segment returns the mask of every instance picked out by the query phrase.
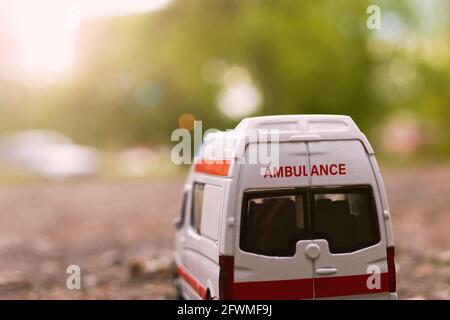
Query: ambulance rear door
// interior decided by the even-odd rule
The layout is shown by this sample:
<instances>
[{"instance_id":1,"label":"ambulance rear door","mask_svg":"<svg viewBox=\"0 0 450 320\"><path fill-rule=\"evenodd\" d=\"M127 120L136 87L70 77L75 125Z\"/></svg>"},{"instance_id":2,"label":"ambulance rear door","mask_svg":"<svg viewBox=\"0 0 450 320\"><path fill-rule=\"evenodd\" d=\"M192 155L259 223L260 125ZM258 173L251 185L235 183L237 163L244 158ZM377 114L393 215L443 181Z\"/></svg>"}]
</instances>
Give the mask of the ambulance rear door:
<instances>
[{"instance_id":1,"label":"ambulance rear door","mask_svg":"<svg viewBox=\"0 0 450 320\"><path fill-rule=\"evenodd\" d=\"M308 201L311 223L311 234L313 243L317 246L318 252L317 258L313 260L314 294L315 298L334 298L351 296L355 298L386 298L389 290L386 239L381 203L376 180L368 155L362 143L358 140L342 140L340 141L328 141L308 142L310 174L310 190L308 194Z\"/></svg>"},{"instance_id":2,"label":"ambulance rear door","mask_svg":"<svg viewBox=\"0 0 450 320\"><path fill-rule=\"evenodd\" d=\"M307 148L305 142L286 142L279 145L279 168L292 168L284 172L280 169L275 173L272 167L260 164L243 163L240 169L239 198L237 202L239 206L235 211L241 213L237 218L236 225L237 226L233 293L233 299L306 299L313 298L313 264L306 256L307 247L312 244L308 232L307 194L308 180L306 174L308 170ZM255 151L256 144L249 144L246 151L246 157Z\"/></svg>"}]
</instances>

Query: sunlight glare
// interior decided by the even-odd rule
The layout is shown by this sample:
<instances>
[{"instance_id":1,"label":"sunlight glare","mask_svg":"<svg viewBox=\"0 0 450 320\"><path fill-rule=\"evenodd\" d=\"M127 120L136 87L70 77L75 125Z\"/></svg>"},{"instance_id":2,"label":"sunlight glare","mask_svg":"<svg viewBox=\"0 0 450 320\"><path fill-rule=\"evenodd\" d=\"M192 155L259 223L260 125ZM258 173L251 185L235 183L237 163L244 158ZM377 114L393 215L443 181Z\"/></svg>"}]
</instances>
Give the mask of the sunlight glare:
<instances>
[{"instance_id":1,"label":"sunlight glare","mask_svg":"<svg viewBox=\"0 0 450 320\"><path fill-rule=\"evenodd\" d=\"M64 9L64 6L58 5L50 1L28 2L20 1L15 3L13 12L15 25L13 30L15 31L16 51L15 58L19 73L23 73L26 78L33 78L54 75L60 75L70 70L74 62L74 31L66 27L64 15L59 13Z\"/></svg>"},{"instance_id":2,"label":"sunlight glare","mask_svg":"<svg viewBox=\"0 0 450 320\"><path fill-rule=\"evenodd\" d=\"M74 67L76 58L75 41L76 34L82 27L82 20L87 19L107 18L112 16L132 14L141 12L157 10L166 6L172 0L138 0L134 1L120 0L97 0L93 1L83 0L2 0L0 8L7 17L7 23L1 24L0 27L11 30L6 34L9 38L4 41L12 44L10 61L0 61L0 68L9 68L8 76L20 80L37 84L52 82L67 79Z\"/></svg>"}]
</instances>

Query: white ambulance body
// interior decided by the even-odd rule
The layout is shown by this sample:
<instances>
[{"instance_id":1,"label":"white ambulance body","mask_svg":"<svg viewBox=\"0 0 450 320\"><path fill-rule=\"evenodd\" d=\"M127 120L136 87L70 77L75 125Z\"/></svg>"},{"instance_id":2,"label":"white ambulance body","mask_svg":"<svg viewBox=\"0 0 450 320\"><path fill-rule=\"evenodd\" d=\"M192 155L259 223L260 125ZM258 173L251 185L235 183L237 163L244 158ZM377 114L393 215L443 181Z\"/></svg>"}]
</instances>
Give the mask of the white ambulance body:
<instances>
[{"instance_id":1,"label":"white ambulance body","mask_svg":"<svg viewBox=\"0 0 450 320\"><path fill-rule=\"evenodd\" d=\"M372 148L364 135L349 116L334 115L288 115L247 118L239 124L225 143L225 147L232 150L233 156L224 161L196 159L185 185L181 216L176 224L176 271L175 284L181 297L187 299L317 299L322 298L381 299L396 299L394 244L386 195L381 175ZM279 163L277 167L238 161L243 157L249 157L249 150L263 142L249 140L249 131L262 129L277 130L279 134ZM225 148L219 134L207 135L203 148L214 146Z\"/></svg>"}]
</instances>

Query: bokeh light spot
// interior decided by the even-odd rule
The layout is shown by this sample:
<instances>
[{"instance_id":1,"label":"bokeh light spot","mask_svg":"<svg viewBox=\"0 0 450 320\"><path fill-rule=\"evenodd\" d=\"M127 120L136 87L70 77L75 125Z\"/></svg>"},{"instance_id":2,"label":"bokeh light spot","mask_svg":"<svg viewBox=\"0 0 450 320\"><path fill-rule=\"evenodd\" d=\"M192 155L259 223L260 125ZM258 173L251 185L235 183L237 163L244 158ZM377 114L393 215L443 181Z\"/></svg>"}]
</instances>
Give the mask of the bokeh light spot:
<instances>
[{"instance_id":1,"label":"bokeh light spot","mask_svg":"<svg viewBox=\"0 0 450 320\"><path fill-rule=\"evenodd\" d=\"M187 113L182 115L181 115L178 120L179 128L185 129L189 131L193 130L194 126L195 118L192 114Z\"/></svg>"},{"instance_id":2,"label":"bokeh light spot","mask_svg":"<svg viewBox=\"0 0 450 320\"><path fill-rule=\"evenodd\" d=\"M135 99L138 104L142 107L149 109L158 106L160 103L160 98L161 94L159 86L149 81L145 81L137 86L135 90Z\"/></svg>"},{"instance_id":3,"label":"bokeh light spot","mask_svg":"<svg viewBox=\"0 0 450 320\"><path fill-rule=\"evenodd\" d=\"M225 72L223 81L224 85L217 98L218 107L221 112L230 118L235 119L239 119L243 117L248 116L258 111L262 105L263 99L262 95L254 83L252 78L249 72L246 68L238 66L233 66Z\"/></svg>"}]
</instances>

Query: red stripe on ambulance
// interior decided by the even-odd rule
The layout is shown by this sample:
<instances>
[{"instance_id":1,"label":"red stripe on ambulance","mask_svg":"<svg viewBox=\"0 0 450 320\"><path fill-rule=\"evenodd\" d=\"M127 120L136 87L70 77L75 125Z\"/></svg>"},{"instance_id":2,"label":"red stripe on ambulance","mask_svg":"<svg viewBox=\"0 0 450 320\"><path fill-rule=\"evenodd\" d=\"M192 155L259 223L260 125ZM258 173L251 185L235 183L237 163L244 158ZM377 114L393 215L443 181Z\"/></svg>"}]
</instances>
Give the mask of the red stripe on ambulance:
<instances>
[{"instance_id":1,"label":"red stripe on ambulance","mask_svg":"<svg viewBox=\"0 0 450 320\"><path fill-rule=\"evenodd\" d=\"M185 269L183 267L179 266L177 268L178 275L183 278L204 301L206 298L206 292L207 292L206 288Z\"/></svg>"},{"instance_id":2,"label":"red stripe on ambulance","mask_svg":"<svg viewBox=\"0 0 450 320\"><path fill-rule=\"evenodd\" d=\"M195 164L195 172L204 173L212 175L223 176L228 176L230 166L231 162L230 160L201 160Z\"/></svg>"},{"instance_id":3,"label":"red stripe on ambulance","mask_svg":"<svg viewBox=\"0 0 450 320\"><path fill-rule=\"evenodd\" d=\"M341 296L356 295L389 292L388 273L380 273L380 288L376 288L370 289L367 285L368 274L359 275L343 276L330 277L316 278L314 279L315 295L316 298L321 298Z\"/></svg>"},{"instance_id":4,"label":"red stripe on ambulance","mask_svg":"<svg viewBox=\"0 0 450 320\"><path fill-rule=\"evenodd\" d=\"M242 300L288 300L307 299L318 298L320 298L357 295L389 292L388 273L381 273L380 276L381 283L380 288L376 288L370 289L367 285L367 280L369 276L368 274L344 276L302 279L292 280L283 280L233 283L233 299Z\"/></svg>"},{"instance_id":5,"label":"red stripe on ambulance","mask_svg":"<svg viewBox=\"0 0 450 320\"><path fill-rule=\"evenodd\" d=\"M234 283L233 288L233 299L240 300L286 300L309 299L313 298L313 278L306 278L308 279L285 280L269 281L247 282L242 282Z\"/></svg>"}]
</instances>

